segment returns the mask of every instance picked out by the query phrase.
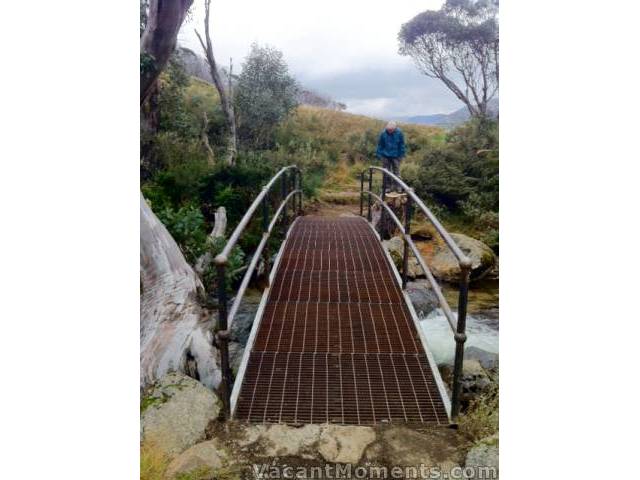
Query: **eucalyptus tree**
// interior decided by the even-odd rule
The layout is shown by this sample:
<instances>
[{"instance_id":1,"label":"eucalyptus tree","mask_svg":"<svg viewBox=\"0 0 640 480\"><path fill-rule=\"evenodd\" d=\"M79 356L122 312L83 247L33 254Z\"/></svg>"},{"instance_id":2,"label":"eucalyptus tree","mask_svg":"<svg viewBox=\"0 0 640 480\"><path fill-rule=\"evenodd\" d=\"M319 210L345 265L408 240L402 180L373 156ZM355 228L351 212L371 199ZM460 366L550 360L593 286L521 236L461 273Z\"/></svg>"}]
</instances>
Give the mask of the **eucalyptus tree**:
<instances>
[{"instance_id":1,"label":"eucalyptus tree","mask_svg":"<svg viewBox=\"0 0 640 480\"><path fill-rule=\"evenodd\" d=\"M182 371L198 379L212 389L219 384L221 378L216 351L212 344L212 333L211 316L201 305L199 300L204 291L201 280L186 260L181 250L166 228L159 220L141 194L140 201L140 382L141 389L171 370ZM140 100L142 105L175 50L177 35L193 0L150 0L146 13L145 26L140 45L141 64L140 77Z\"/></svg>"},{"instance_id":2,"label":"eucalyptus tree","mask_svg":"<svg viewBox=\"0 0 640 480\"><path fill-rule=\"evenodd\" d=\"M430 77L438 79L464 103L472 116L483 118L487 116L489 101L498 93L499 75L499 43L498 0L447 0L440 10L427 10L417 15L402 26L398 36L399 42L399 54L411 57L421 72Z\"/></svg>"},{"instance_id":3,"label":"eucalyptus tree","mask_svg":"<svg viewBox=\"0 0 640 480\"><path fill-rule=\"evenodd\" d=\"M298 104L299 87L296 81L289 73L288 68L281 51L268 46L260 46L254 43L242 66L242 71L239 76L235 96L235 102L238 114L239 134L241 139L248 147L259 148L269 147L273 142L273 135L276 127Z\"/></svg>"},{"instance_id":4,"label":"eucalyptus tree","mask_svg":"<svg viewBox=\"0 0 640 480\"><path fill-rule=\"evenodd\" d=\"M218 69L213 50L210 32L210 0L205 0L205 18L204 22L205 36L204 40L198 31L195 32L200 42L206 57L214 84L218 92L222 109L226 124L227 138L227 152L225 162L229 165L234 165L237 154L237 144L236 121L232 98L233 94L232 89L232 67L230 63L228 86L225 87Z\"/></svg>"}]
</instances>

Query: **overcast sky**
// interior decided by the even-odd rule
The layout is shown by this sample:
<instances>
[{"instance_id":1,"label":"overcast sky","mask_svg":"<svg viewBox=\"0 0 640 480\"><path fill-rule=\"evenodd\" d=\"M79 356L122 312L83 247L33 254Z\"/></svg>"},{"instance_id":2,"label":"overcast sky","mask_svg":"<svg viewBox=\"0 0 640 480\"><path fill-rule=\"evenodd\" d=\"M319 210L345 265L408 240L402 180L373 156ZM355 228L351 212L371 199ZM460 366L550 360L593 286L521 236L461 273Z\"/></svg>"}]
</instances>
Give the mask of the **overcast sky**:
<instances>
[{"instance_id":1,"label":"overcast sky","mask_svg":"<svg viewBox=\"0 0 640 480\"><path fill-rule=\"evenodd\" d=\"M328 95L348 105L348 111L383 118L423 114L448 113L462 107L461 103L438 81L422 75L409 58L398 55L397 35L401 25L423 10L440 8L443 0L404 0L395 2L375 0L330 0L316 1L294 0L232 0L228 1L212 0L211 31L216 59L222 65L228 65L229 57L234 58L234 72L238 72L252 42L274 46L282 51L292 74L306 87ZM198 28L202 33L204 13L203 0L194 0L192 19L184 25L179 37L180 44L202 54L194 29Z\"/></svg>"}]
</instances>

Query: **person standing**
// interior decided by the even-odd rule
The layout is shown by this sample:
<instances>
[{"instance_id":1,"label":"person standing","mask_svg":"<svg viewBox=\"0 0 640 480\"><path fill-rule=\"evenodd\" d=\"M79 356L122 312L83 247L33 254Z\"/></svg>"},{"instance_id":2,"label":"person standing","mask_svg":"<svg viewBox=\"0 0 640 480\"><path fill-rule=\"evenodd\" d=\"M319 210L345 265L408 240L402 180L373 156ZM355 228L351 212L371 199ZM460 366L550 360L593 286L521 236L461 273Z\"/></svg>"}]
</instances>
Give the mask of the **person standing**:
<instances>
[{"instance_id":1,"label":"person standing","mask_svg":"<svg viewBox=\"0 0 640 480\"><path fill-rule=\"evenodd\" d=\"M384 168L390 171L397 176L399 176L400 161L405 157L405 145L404 136L402 132L394 121L389 121L384 129L381 133L379 139L376 154L378 158L382 160ZM388 181L388 189L393 190L396 186L396 182L390 179Z\"/></svg>"}]
</instances>

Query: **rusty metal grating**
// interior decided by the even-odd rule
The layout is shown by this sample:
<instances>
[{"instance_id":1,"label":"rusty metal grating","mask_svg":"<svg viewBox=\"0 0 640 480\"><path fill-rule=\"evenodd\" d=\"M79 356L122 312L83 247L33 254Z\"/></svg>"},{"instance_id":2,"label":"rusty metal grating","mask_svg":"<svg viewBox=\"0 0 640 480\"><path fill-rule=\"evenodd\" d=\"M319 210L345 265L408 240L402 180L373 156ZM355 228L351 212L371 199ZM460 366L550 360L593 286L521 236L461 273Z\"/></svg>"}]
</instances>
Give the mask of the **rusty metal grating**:
<instances>
[{"instance_id":1,"label":"rusty metal grating","mask_svg":"<svg viewBox=\"0 0 640 480\"><path fill-rule=\"evenodd\" d=\"M332 219L305 217L299 219L290 234L278 268L247 365L235 410L235 418L254 422L372 424L385 422L448 423L447 413L417 332L381 246L366 222L358 217Z\"/></svg>"}]
</instances>

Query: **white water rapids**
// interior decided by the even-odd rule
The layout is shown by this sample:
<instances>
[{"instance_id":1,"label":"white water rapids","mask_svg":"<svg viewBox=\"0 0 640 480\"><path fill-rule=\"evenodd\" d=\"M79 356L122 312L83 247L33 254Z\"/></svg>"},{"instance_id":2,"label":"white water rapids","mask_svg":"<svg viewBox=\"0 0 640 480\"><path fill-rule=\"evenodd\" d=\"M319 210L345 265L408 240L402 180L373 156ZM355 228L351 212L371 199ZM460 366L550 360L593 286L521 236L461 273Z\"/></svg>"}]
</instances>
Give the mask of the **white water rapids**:
<instances>
[{"instance_id":1,"label":"white water rapids","mask_svg":"<svg viewBox=\"0 0 640 480\"><path fill-rule=\"evenodd\" d=\"M451 328L441 309L438 308L425 317L420 316L420 324L426 336L429 348L434 357L436 364L447 363L453 363L455 344ZM466 328L467 340L464 344L466 348L474 346L492 353L498 353L498 321L479 314L472 315L468 314ZM454 313L456 320L458 314Z\"/></svg>"}]
</instances>

